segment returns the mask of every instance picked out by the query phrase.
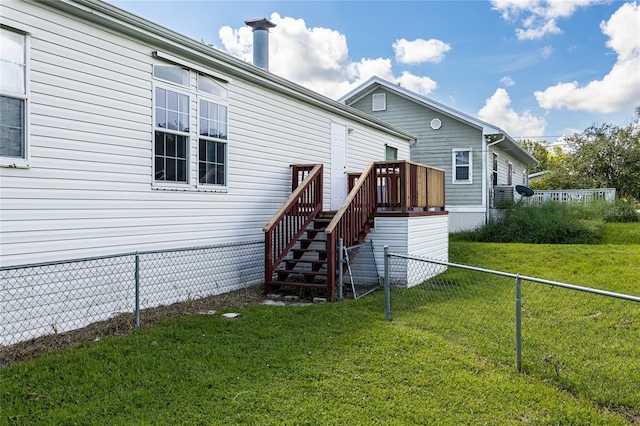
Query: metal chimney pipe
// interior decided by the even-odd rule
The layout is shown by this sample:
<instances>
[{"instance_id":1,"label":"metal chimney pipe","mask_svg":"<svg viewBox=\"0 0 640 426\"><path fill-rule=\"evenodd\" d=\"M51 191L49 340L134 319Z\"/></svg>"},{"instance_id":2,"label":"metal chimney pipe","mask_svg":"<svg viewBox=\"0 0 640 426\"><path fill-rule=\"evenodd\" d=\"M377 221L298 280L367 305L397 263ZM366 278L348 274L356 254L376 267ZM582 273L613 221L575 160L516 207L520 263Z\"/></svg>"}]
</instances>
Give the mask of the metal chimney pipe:
<instances>
[{"instance_id":1,"label":"metal chimney pipe","mask_svg":"<svg viewBox=\"0 0 640 426\"><path fill-rule=\"evenodd\" d=\"M257 18L253 19L245 20L245 24L251 27L253 32L253 64L263 69L268 71L269 67L269 36L268 38L269 28L273 28L277 26L265 18Z\"/></svg>"}]
</instances>

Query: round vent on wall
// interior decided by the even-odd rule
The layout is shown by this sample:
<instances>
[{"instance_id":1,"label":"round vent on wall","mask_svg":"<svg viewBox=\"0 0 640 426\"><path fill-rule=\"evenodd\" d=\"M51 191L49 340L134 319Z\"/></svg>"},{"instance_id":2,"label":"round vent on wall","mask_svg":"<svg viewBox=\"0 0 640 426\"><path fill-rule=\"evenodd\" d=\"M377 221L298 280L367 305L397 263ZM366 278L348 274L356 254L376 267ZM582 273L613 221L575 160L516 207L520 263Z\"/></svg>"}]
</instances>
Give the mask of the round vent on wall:
<instances>
[{"instance_id":1,"label":"round vent on wall","mask_svg":"<svg viewBox=\"0 0 640 426\"><path fill-rule=\"evenodd\" d=\"M437 130L441 128L442 124L441 120L437 118L433 118L435 119L431 120L430 125L433 130Z\"/></svg>"}]
</instances>

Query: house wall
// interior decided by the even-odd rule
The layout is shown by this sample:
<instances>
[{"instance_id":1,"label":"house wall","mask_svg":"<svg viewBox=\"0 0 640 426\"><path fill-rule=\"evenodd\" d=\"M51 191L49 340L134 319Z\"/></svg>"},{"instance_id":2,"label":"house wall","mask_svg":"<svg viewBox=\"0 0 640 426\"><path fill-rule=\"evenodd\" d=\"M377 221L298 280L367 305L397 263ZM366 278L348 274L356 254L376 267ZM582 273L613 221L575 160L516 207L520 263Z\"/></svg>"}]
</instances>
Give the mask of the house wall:
<instances>
[{"instance_id":1,"label":"house wall","mask_svg":"<svg viewBox=\"0 0 640 426\"><path fill-rule=\"evenodd\" d=\"M397 147L399 159L409 158L407 141L234 76L231 82L225 85L229 92L228 188L217 191L199 189L196 184L197 145L196 96L191 97L191 187L184 190L153 189L153 63L169 64L152 56L153 51L162 50L179 57L186 52L168 43L136 39L117 30L105 27L40 3L2 2L0 12L6 25L16 22L29 28L31 34L30 65L30 137L31 168L0 168L1 189L0 232L2 247L0 262L2 266L95 256L139 250L152 250L257 240L263 238L262 228L290 194L291 163L325 163L325 208L330 204L330 127L332 119L353 129L348 138L348 171L361 171L369 161L384 160L385 144ZM191 86L196 85L196 73L191 70Z\"/></svg>"},{"instance_id":2,"label":"house wall","mask_svg":"<svg viewBox=\"0 0 640 426\"><path fill-rule=\"evenodd\" d=\"M379 276L384 277L384 245L388 246L390 252L406 254L448 261L448 215L440 215L405 217L376 217L373 230L367 235L367 239L373 242ZM396 285L416 285L443 271L443 269L427 263L396 258L392 258L390 265L390 279Z\"/></svg>"},{"instance_id":3,"label":"house wall","mask_svg":"<svg viewBox=\"0 0 640 426\"><path fill-rule=\"evenodd\" d=\"M420 163L444 169L446 178L445 193L447 209L451 206L482 206L482 130L470 126L442 113L391 92L379 88L350 105L364 112L379 118L418 136L419 140L411 149L411 160ZM453 148L472 149L473 174L472 184L452 184L452 152ZM377 93L386 93L387 107L385 111L372 111L372 95ZM440 129L434 131L430 126L431 120L435 118L441 119L442 125Z\"/></svg>"}]
</instances>

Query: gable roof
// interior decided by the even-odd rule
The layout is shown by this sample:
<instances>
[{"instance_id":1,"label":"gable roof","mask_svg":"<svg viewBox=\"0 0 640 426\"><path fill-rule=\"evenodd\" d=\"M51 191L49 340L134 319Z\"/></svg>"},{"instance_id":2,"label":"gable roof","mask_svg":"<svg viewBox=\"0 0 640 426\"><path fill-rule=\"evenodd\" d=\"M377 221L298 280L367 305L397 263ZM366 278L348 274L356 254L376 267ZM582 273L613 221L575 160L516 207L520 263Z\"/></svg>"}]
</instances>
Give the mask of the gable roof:
<instances>
[{"instance_id":1,"label":"gable roof","mask_svg":"<svg viewBox=\"0 0 640 426\"><path fill-rule=\"evenodd\" d=\"M516 158L526 164L538 164L537 159L530 154L523 148L510 136L503 130L496 126L483 121L477 118L409 90L398 85L378 77L374 76L362 84L339 99L337 101L348 105L352 104L380 88L387 90L412 101L419 105L425 106L482 131L483 135L489 144L495 143L511 153Z\"/></svg>"},{"instance_id":2,"label":"gable roof","mask_svg":"<svg viewBox=\"0 0 640 426\"><path fill-rule=\"evenodd\" d=\"M150 43L157 47L173 51L180 50L181 59L192 60L211 68L216 71L244 79L268 89L343 117L377 129L392 135L410 141L418 138L414 135L388 123L271 73L201 42L192 39L119 8L101 0L60 0L51 2L45 2L46 6L58 8L72 14ZM164 58L170 60L169 54Z\"/></svg>"}]
</instances>

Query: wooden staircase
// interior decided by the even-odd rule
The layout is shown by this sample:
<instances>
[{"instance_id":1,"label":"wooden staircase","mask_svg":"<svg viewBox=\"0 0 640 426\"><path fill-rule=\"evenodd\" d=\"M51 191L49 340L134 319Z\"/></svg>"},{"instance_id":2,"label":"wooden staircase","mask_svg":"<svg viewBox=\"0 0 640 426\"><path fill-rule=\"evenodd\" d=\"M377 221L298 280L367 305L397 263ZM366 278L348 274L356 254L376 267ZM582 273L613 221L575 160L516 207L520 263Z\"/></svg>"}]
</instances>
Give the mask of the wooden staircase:
<instances>
[{"instance_id":1,"label":"wooden staircase","mask_svg":"<svg viewBox=\"0 0 640 426\"><path fill-rule=\"evenodd\" d=\"M323 164L292 165L292 194L265 227L265 293L269 293L283 286L322 289L328 299L335 300L338 275L338 256L337 249L340 239L346 247L363 242L373 226L373 219L380 207L385 213L410 214L418 210L427 211L432 208L444 209L444 171L402 160L398 161L370 163L362 173L349 175L350 190L343 206L336 212L323 212Z\"/></svg>"},{"instance_id":2,"label":"wooden staircase","mask_svg":"<svg viewBox=\"0 0 640 426\"><path fill-rule=\"evenodd\" d=\"M335 215L335 211L319 212L291 250L289 256L273 271L278 277L269 283L269 287L286 286L325 289L327 284L327 237L324 231Z\"/></svg>"}]
</instances>

